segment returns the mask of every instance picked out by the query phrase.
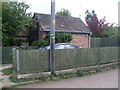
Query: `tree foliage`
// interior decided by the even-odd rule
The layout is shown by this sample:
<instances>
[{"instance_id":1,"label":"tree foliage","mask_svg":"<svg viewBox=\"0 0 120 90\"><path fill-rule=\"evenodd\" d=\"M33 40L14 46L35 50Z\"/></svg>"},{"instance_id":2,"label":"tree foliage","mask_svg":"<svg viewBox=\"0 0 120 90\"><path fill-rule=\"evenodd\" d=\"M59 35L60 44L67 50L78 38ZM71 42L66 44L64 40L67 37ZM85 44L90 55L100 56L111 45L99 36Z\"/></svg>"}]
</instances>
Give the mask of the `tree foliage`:
<instances>
[{"instance_id":1,"label":"tree foliage","mask_svg":"<svg viewBox=\"0 0 120 90\"><path fill-rule=\"evenodd\" d=\"M116 38L120 37L119 35L120 35L119 31L118 33L118 28L113 25L115 24L112 24L106 28L105 33L107 37L118 37Z\"/></svg>"},{"instance_id":2,"label":"tree foliage","mask_svg":"<svg viewBox=\"0 0 120 90\"><path fill-rule=\"evenodd\" d=\"M59 16L71 16L71 14L69 10L63 8L59 11L57 11L56 15Z\"/></svg>"},{"instance_id":3,"label":"tree foliage","mask_svg":"<svg viewBox=\"0 0 120 90\"><path fill-rule=\"evenodd\" d=\"M23 2L3 2L2 5L2 24L3 40L3 46L11 46L16 44L12 42L16 41L14 39L15 35L22 31L27 32L30 25L32 25L32 22L31 13L27 13L28 8L29 10L29 5L28 5ZM9 37L10 39L10 40L8 39Z\"/></svg>"},{"instance_id":4,"label":"tree foliage","mask_svg":"<svg viewBox=\"0 0 120 90\"><path fill-rule=\"evenodd\" d=\"M97 14L96 16L94 9L91 14L88 10L84 13L86 14L85 20L88 26L92 32L93 34L93 36L98 37L105 36L105 32L104 32L108 26L108 22L107 24L106 21L105 17L102 19L98 19Z\"/></svg>"}]
</instances>

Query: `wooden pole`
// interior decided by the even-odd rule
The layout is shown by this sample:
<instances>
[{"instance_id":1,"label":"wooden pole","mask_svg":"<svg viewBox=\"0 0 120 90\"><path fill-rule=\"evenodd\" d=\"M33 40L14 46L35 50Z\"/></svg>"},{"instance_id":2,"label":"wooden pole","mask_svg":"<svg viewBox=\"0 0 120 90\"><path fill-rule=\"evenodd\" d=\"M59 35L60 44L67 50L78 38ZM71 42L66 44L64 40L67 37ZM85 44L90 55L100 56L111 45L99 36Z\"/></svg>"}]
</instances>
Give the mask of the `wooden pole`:
<instances>
[{"instance_id":1,"label":"wooden pole","mask_svg":"<svg viewBox=\"0 0 120 90\"><path fill-rule=\"evenodd\" d=\"M51 14L50 27L51 28L50 35L50 66L51 74L55 74L55 0L51 0Z\"/></svg>"}]
</instances>

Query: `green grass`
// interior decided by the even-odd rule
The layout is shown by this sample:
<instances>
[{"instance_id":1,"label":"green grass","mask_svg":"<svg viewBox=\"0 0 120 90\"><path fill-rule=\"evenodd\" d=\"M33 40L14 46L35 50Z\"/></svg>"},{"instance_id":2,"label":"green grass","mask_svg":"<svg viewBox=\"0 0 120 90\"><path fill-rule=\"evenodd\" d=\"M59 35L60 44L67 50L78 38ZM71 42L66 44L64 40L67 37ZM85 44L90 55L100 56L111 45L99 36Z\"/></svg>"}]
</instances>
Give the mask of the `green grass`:
<instances>
[{"instance_id":1,"label":"green grass","mask_svg":"<svg viewBox=\"0 0 120 90\"><path fill-rule=\"evenodd\" d=\"M16 77L11 76L9 79L12 80L10 81L16 83L25 82L32 81L34 79L28 78L23 78L19 79Z\"/></svg>"},{"instance_id":2,"label":"green grass","mask_svg":"<svg viewBox=\"0 0 120 90\"><path fill-rule=\"evenodd\" d=\"M4 79L0 78L0 82Z\"/></svg>"},{"instance_id":3,"label":"green grass","mask_svg":"<svg viewBox=\"0 0 120 90\"><path fill-rule=\"evenodd\" d=\"M11 75L13 72L13 68L5 68L7 69L3 69L2 72L4 75Z\"/></svg>"},{"instance_id":4,"label":"green grass","mask_svg":"<svg viewBox=\"0 0 120 90\"><path fill-rule=\"evenodd\" d=\"M0 90L7 90L13 88L12 86L7 86L0 88Z\"/></svg>"}]
</instances>

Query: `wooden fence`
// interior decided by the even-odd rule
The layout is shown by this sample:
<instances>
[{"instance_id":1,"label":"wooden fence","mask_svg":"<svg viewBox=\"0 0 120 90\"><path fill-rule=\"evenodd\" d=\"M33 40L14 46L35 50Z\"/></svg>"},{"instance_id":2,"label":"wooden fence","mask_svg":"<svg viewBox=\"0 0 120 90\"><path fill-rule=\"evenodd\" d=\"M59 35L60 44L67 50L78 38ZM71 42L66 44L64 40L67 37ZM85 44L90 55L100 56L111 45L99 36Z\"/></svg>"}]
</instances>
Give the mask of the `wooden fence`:
<instances>
[{"instance_id":1,"label":"wooden fence","mask_svg":"<svg viewBox=\"0 0 120 90\"><path fill-rule=\"evenodd\" d=\"M91 47L107 47L116 46L120 46L120 38L91 38Z\"/></svg>"},{"instance_id":2,"label":"wooden fence","mask_svg":"<svg viewBox=\"0 0 120 90\"><path fill-rule=\"evenodd\" d=\"M0 57L2 65L3 64L9 64L13 62L13 50L11 49L16 48L28 50L38 48L36 46L32 46L30 47L1 47L0 49L1 53Z\"/></svg>"},{"instance_id":3,"label":"wooden fence","mask_svg":"<svg viewBox=\"0 0 120 90\"><path fill-rule=\"evenodd\" d=\"M61 70L73 68L78 67L88 66L101 64L106 63L114 62L118 61L118 48L120 47L102 47L100 48L87 48L73 49L59 50L55 50L55 66L56 70ZM14 50L13 55L13 62L14 72L17 73L21 74L30 73L35 73L40 72L49 71L49 50Z\"/></svg>"},{"instance_id":4,"label":"wooden fence","mask_svg":"<svg viewBox=\"0 0 120 90\"><path fill-rule=\"evenodd\" d=\"M13 52L12 51L13 47L3 47L1 48L2 50L2 64L7 64L12 63L13 59Z\"/></svg>"}]
</instances>

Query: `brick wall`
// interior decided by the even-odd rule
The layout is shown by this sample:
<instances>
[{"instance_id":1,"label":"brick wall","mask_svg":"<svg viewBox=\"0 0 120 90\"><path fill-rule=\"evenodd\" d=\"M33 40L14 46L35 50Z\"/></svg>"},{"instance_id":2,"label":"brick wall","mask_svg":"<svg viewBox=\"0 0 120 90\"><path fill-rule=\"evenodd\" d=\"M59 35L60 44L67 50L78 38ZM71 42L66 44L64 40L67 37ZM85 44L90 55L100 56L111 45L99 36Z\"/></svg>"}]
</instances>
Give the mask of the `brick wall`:
<instances>
[{"instance_id":1,"label":"brick wall","mask_svg":"<svg viewBox=\"0 0 120 90\"><path fill-rule=\"evenodd\" d=\"M89 38L88 34L72 34L72 36L73 40L69 43L72 43L76 45L81 46L84 48L88 48L89 46Z\"/></svg>"}]
</instances>

